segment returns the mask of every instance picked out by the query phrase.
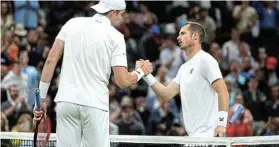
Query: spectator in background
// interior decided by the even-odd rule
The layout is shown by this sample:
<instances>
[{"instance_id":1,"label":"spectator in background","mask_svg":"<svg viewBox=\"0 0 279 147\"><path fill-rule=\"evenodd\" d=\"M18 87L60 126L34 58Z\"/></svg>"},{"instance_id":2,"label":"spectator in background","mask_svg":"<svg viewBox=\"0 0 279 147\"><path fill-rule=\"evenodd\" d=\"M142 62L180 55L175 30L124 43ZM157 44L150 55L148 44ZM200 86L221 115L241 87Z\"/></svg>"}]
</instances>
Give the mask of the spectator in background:
<instances>
[{"instance_id":1,"label":"spectator in background","mask_svg":"<svg viewBox=\"0 0 279 147\"><path fill-rule=\"evenodd\" d=\"M36 100L34 91L38 86L39 77L37 69L33 66L29 66L28 64L29 60L28 53L27 51L22 51L20 54L19 60L21 65L21 69L23 72L23 73L27 75L28 83L28 91L29 89L28 98L28 107L31 112L34 106Z\"/></svg>"},{"instance_id":2,"label":"spectator in background","mask_svg":"<svg viewBox=\"0 0 279 147\"><path fill-rule=\"evenodd\" d=\"M273 113L279 114L279 87L278 85L274 85L270 87L270 93L268 98L268 102L267 100L266 104L268 115L268 116L272 116L272 112Z\"/></svg>"},{"instance_id":3,"label":"spectator in background","mask_svg":"<svg viewBox=\"0 0 279 147\"><path fill-rule=\"evenodd\" d=\"M245 58L246 56L250 57L251 63L252 68L254 69L258 69L259 67L258 63L257 63L253 57L251 55L250 48L249 44L245 42L241 42L239 46L239 55L238 60L240 64L244 64L242 62L244 57Z\"/></svg>"},{"instance_id":4,"label":"spectator in background","mask_svg":"<svg viewBox=\"0 0 279 147\"><path fill-rule=\"evenodd\" d=\"M169 105L168 101L165 101L160 99L159 101L160 105L158 108L154 109L151 111L151 115L149 121L148 130L151 132L147 132L152 134L155 133L157 130L159 126L160 129L160 124L164 124L165 125L164 130L162 133L166 134L170 129L173 122L175 118L175 117L174 113L170 111Z\"/></svg>"},{"instance_id":5,"label":"spectator in background","mask_svg":"<svg viewBox=\"0 0 279 147\"><path fill-rule=\"evenodd\" d=\"M157 16L154 13L150 12L147 6L148 5L146 5L142 3L139 5L139 9L140 13L138 15L138 24L143 25L147 26L146 25L147 25L157 24L158 22ZM148 25L147 27L147 28L149 27Z\"/></svg>"},{"instance_id":6,"label":"spectator in background","mask_svg":"<svg viewBox=\"0 0 279 147\"><path fill-rule=\"evenodd\" d=\"M263 131L261 135L266 136L279 135L279 113L274 111L271 115L272 116L269 116L266 128Z\"/></svg>"},{"instance_id":7,"label":"spectator in background","mask_svg":"<svg viewBox=\"0 0 279 147\"><path fill-rule=\"evenodd\" d=\"M1 112L3 112L7 117L9 121L9 128L12 128L16 123L19 118L20 115L25 112L28 112L27 105L26 100L25 102L25 97L19 95L19 90L18 86L14 85L13 85L8 88L8 90L10 95L9 96L8 100L2 103L1 106Z\"/></svg>"},{"instance_id":8,"label":"spectator in background","mask_svg":"<svg viewBox=\"0 0 279 147\"><path fill-rule=\"evenodd\" d=\"M244 56L243 58L242 56L241 65L241 69L240 74L246 78L246 79L250 79L251 77L255 76L255 71L252 67L252 63L251 59L252 60L250 56ZM244 90L246 89L241 89Z\"/></svg>"},{"instance_id":9,"label":"spectator in background","mask_svg":"<svg viewBox=\"0 0 279 147\"><path fill-rule=\"evenodd\" d=\"M135 100L136 110L139 114L140 115L143 122L145 128L149 127L148 126L148 121L150 117L150 112L147 106L147 102L146 97L140 96L141 97L137 97ZM147 130L147 128L145 132L149 131Z\"/></svg>"},{"instance_id":10,"label":"spectator in background","mask_svg":"<svg viewBox=\"0 0 279 147\"><path fill-rule=\"evenodd\" d=\"M219 65L221 72L223 76L228 74L229 70L228 64L224 58L223 58L222 54L222 50L220 49L219 49L215 51L213 55L214 59L215 58Z\"/></svg>"},{"instance_id":11,"label":"spectator in background","mask_svg":"<svg viewBox=\"0 0 279 147\"><path fill-rule=\"evenodd\" d=\"M237 109L239 105L242 105L243 107L244 103L244 102L242 94L238 92L235 97L235 103L234 105L230 107L228 115L228 120L230 120L234 113L235 109L236 107ZM253 123L254 119L253 121L253 116L250 111L250 110L244 107L243 114L243 123L245 124L249 124L250 126L251 128Z\"/></svg>"},{"instance_id":12,"label":"spectator in background","mask_svg":"<svg viewBox=\"0 0 279 147\"><path fill-rule=\"evenodd\" d=\"M24 26L28 29L35 29L37 27L38 23L38 11L40 7L39 5L39 1L35 0L34 1L30 1L26 0L27 1L14 1L15 11L14 18L15 16L15 22L16 24L20 23L24 24Z\"/></svg>"},{"instance_id":13,"label":"spectator in background","mask_svg":"<svg viewBox=\"0 0 279 147\"><path fill-rule=\"evenodd\" d=\"M121 118L115 122L119 129L119 135L143 135L145 134L145 130L142 124L139 123L133 116L133 114L135 111L133 107L133 105L127 104L122 104L121 107Z\"/></svg>"},{"instance_id":14,"label":"spectator in background","mask_svg":"<svg viewBox=\"0 0 279 147\"><path fill-rule=\"evenodd\" d=\"M258 12L260 21L260 28L269 29L275 29L279 27L279 13L275 6L275 1L266 1L267 6L262 9Z\"/></svg>"},{"instance_id":15,"label":"spectator in background","mask_svg":"<svg viewBox=\"0 0 279 147\"><path fill-rule=\"evenodd\" d=\"M259 48L259 50L257 58L259 60L257 60L259 64L259 68L264 68L266 64L267 55L266 52L265 48Z\"/></svg>"},{"instance_id":16,"label":"spectator in background","mask_svg":"<svg viewBox=\"0 0 279 147\"><path fill-rule=\"evenodd\" d=\"M39 36L36 30L29 30L27 37L27 41L28 41L26 45L26 49L28 53L29 59L29 63L27 63L31 66L37 67L37 66L42 59L43 48L39 48L38 44Z\"/></svg>"},{"instance_id":17,"label":"spectator in background","mask_svg":"<svg viewBox=\"0 0 279 147\"><path fill-rule=\"evenodd\" d=\"M10 27L13 23L13 17L11 13L11 9L9 5L9 2L5 2L1 1L1 36L2 38L5 34L7 30L8 31L10 28Z\"/></svg>"},{"instance_id":18,"label":"spectator in background","mask_svg":"<svg viewBox=\"0 0 279 147\"><path fill-rule=\"evenodd\" d=\"M203 26L206 31L206 36L207 34L205 41L209 43L210 43L215 40L215 33L217 26L216 28L216 24L214 20L211 16L208 15L208 10L204 9L200 9L198 22Z\"/></svg>"},{"instance_id":19,"label":"spectator in background","mask_svg":"<svg viewBox=\"0 0 279 147\"><path fill-rule=\"evenodd\" d=\"M14 29L14 38L15 42L20 49L24 48L26 44L27 40L26 37L27 33L27 29L26 31L23 24L15 24Z\"/></svg>"},{"instance_id":20,"label":"spectator in background","mask_svg":"<svg viewBox=\"0 0 279 147\"><path fill-rule=\"evenodd\" d=\"M232 28L231 33L231 40L228 41L224 43L222 48L223 52L223 56L227 61L228 62L230 63L232 60L236 60L238 58L239 54L240 35L240 32L238 28Z\"/></svg>"},{"instance_id":21,"label":"spectator in background","mask_svg":"<svg viewBox=\"0 0 279 147\"><path fill-rule=\"evenodd\" d=\"M265 79L264 71L263 69L259 69L255 71L255 75L257 80L258 80L259 85L258 86L258 90L262 92L266 95L270 94L269 93L269 88L267 84L267 81Z\"/></svg>"},{"instance_id":22,"label":"spectator in background","mask_svg":"<svg viewBox=\"0 0 279 147\"><path fill-rule=\"evenodd\" d=\"M10 62L7 56L3 53L1 53L1 81L2 81L4 77L8 74L9 70Z\"/></svg>"},{"instance_id":23,"label":"spectator in background","mask_svg":"<svg viewBox=\"0 0 279 147\"><path fill-rule=\"evenodd\" d=\"M15 44L14 39L14 33L11 31L6 31L6 32L2 41L3 41L1 47L1 52L6 52L10 61L13 62L17 61L18 59L19 47Z\"/></svg>"},{"instance_id":24,"label":"spectator in background","mask_svg":"<svg viewBox=\"0 0 279 147\"><path fill-rule=\"evenodd\" d=\"M265 78L266 78L265 80L267 81L268 85L269 86L277 84L279 81L279 77L278 77L276 72L279 72L277 71L276 70L278 62L276 58L274 57L268 57L266 63L266 67L264 69Z\"/></svg>"},{"instance_id":25,"label":"spectator in background","mask_svg":"<svg viewBox=\"0 0 279 147\"><path fill-rule=\"evenodd\" d=\"M168 68L167 77L167 78L172 79L176 76L180 66L184 63L186 59L185 54L176 44L175 37L170 35L166 35L163 40L163 42L161 46L162 50L160 54L160 58L161 64L162 65Z\"/></svg>"},{"instance_id":26,"label":"spectator in background","mask_svg":"<svg viewBox=\"0 0 279 147\"><path fill-rule=\"evenodd\" d=\"M236 102L236 99L237 93L241 92L238 90L240 89L238 89L234 87L233 86L232 82L229 80L225 78L224 80L228 91L229 93L229 107L233 106Z\"/></svg>"},{"instance_id":27,"label":"spectator in background","mask_svg":"<svg viewBox=\"0 0 279 147\"><path fill-rule=\"evenodd\" d=\"M225 78L229 80L232 84L234 88L239 88L243 87L246 83L247 80L245 76L244 78L244 76L240 74L240 70L239 66L240 66L239 62L237 60L233 60L230 65L230 72Z\"/></svg>"},{"instance_id":28,"label":"spectator in background","mask_svg":"<svg viewBox=\"0 0 279 147\"><path fill-rule=\"evenodd\" d=\"M237 23L237 27L240 31L242 33L251 32L251 28L255 26L258 19L258 16L256 11L253 7L249 6L249 1L241 1L241 5L236 5L233 10L233 16Z\"/></svg>"},{"instance_id":29,"label":"spectator in background","mask_svg":"<svg viewBox=\"0 0 279 147\"><path fill-rule=\"evenodd\" d=\"M267 121L267 113L265 104L266 100L266 96L261 92L258 89L258 82L256 78L254 77L253 77L249 79L248 84L248 90L246 90L243 92L244 102L244 106L251 111L252 114L254 118L254 122L252 128L253 126L254 135L259 135L259 134L264 128L266 124L265 123L266 119Z\"/></svg>"},{"instance_id":30,"label":"spectator in background","mask_svg":"<svg viewBox=\"0 0 279 147\"><path fill-rule=\"evenodd\" d=\"M213 56L214 55L216 51L221 49L219 44L216 42L214 42L210 44L210 46L209 53Z\"/></svg>"},{"instance_id":31,"label":"spectator in background","mask_svg":"<svg viewBox=\"0 0 279 147\"><path fill-rule=\"evenodd\" d=\"M160 55L160 51L159 47L161 46L160 27L157 25L156 24L146 27L147 28L147 32L144 33L139 42L139 51L141 54L141 56L148 59L152 62L158 61Z\"/></svg>"},{"instance_id":32,"label":"spectator in background","mask_svg":"<svg viewBox=\"0 0 279 147\"><path fill-rule=\"evenodd\" d=\"M230 137L244 137L253 136L253 133L251 128L249 124L244 122L244 111L242 111L240 115L234 123L229 127L227 127L227 136ZM238 105L235 105L235 106L231 108L233 112L233 113L237 111ZM244 145L242 146L238 145L240 146L234 146L237 147L248 147Z\"/></svg>"},{"instance_id":33,"label":"spectator in background","mask_svg":"<svg viewBox=\"0 0 279 147\"><path fill-rule=\"evenodd\" d=\"M25 97L27 102L28 94L28 79L27 75L22 72L21 69L20 64L19 62L15 62L14 64L13 62L13 67L11 71L5 76L1 82L2 87L6 89L8 89L10 86L15 85L19 88L19 95Z\"/></svg>"}]
</instances>

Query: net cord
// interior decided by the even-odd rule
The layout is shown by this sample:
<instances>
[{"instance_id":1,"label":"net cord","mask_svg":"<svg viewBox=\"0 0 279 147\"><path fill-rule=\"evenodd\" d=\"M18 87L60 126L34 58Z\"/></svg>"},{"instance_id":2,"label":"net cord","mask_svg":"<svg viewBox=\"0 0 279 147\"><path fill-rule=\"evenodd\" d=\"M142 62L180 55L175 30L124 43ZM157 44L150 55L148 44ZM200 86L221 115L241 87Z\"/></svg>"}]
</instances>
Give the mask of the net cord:
<instances>
[{"instance_id":1,"label":"net cord","mask_svg":"<svg viewBox=\"0 0 279 147\"><path fill-rule=\"evenodd\" d=\"M279 136L265 136L243 137L222 137L216 138L218 137L207 138L199 137L177 136L145 136L125 135L110 135L110 141L112 142L127 143L142 143L163 144L200 144L221 145L225 145L229 147L233 145L254 145L273 144L279 144ZM29 140L33 140L33 133L22 133L16 132L18 133L10 132L1 132L1 139L12 139ZM51 141L55 141L56 139L56 134L52 133L50 136L49 140Z\"/></svg>"}]
</instances>

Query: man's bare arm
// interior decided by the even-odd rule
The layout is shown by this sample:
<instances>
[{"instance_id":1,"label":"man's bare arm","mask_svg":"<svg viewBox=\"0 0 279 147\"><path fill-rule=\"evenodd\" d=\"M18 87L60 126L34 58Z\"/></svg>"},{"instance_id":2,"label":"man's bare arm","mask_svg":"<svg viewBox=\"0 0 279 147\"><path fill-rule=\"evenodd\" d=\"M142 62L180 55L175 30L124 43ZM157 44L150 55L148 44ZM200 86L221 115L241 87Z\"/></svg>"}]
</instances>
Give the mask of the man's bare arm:
<instances>
[{"instance_id":1,"label":"man's bare arm","mask_svg":"<svg viewBox=\"0 0 279 147\"><path fill-rule=\"evenodd\" d=\"M125 67L117 66L113 66L115 67L112 67L114 73L115 79L116 84L121 88L124 88L129 87L134 84L137 83L137 75L134 73L132 73L128 72L127 68Z\"/></svg>"},{"instance_id":2,"label":"man's bare arm","mask_svg":"<svg viewBox=\"0 0 279 147\"><path fill-rule=\"evenodd\" d=\"M166 101L172 98L178 94L179 92L179 85L172 81L170 82L168 86L165 86L157 81L154 85L151 86L151 87L158 97L164 99L162 100L166 100Z\"/></svg>"},{"instance_id":3,"label":"man's bare arm","mask_svg":"<svg viewBox=\"0 0 279 147\"><path fill-rule=\"evenodd\" d=\"M53 76L54 71L57 64L57 63L61 57L63 53L64 45L64 41L56 39L54 43L52 48L49 53L42 72L41 81L44 82L48 83L52 81L51 80Z\"/></svg>"},{"instance_id":4,"label":"man's bare arm","mask_svg":"<svg viewBox=\"0 0 279 147\"><path fill-rule=\"evenodd\" d=\"M218 96L218 105L219 111L228 111L229 107L229 93L228 93L226 85L223 79L219 79L215 80L212 84L212 88L217 92Z\"/></svg>"},{"instance_id":5,"label":"man's bare arm","mask_svg":"<svg viewBox=\"0 0 279 147\"><path fill-rule=\"evenodd\" d=\"M148 59L147 61L142 62L142 66L137 68L136 69L136 70L130 73L131 72L128 72L127 68L122 66L114 66L113 68L112 66L115 77L116 84L121 88L124 88L129 87L134 84L138 82L144 75L147 75L153 72L152 62L151 64Z\"/></svg>"}]
</instances>

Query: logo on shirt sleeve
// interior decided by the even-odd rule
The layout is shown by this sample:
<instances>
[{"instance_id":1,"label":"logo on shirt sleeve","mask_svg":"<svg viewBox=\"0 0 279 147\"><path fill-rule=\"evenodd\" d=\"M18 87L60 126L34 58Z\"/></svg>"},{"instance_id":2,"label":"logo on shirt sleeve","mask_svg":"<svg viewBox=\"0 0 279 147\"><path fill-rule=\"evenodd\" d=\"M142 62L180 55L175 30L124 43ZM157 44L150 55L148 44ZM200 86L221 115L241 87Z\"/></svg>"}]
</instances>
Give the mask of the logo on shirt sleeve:
<instances>
[{"instance_id":1,"label":"logo on shirt sleeve","mask_svg":"<svg viewBox=\"0 0 279 147\"><path fill-rule=\"evenodd\" d=\"M224 121L224 117L219 117L219 121Z\"/></svg>"}]
</instances>

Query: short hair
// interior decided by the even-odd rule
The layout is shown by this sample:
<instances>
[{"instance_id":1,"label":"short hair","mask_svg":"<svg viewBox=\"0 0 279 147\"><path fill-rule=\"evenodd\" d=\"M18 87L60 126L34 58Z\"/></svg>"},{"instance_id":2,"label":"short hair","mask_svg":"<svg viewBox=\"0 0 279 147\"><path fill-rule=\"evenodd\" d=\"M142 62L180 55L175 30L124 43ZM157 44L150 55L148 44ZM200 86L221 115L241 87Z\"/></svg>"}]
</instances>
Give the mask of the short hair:
<instances>
[{"instance_id":1,"label":"short hair","mask_svg":"<svg viewBox=\"0 0 279 147\"><path fill-rule=\"evenodd\" d=\"M188 30L193 34L195 32L197 32L199 35L199 40L201 44L205 39L206 37L206 32L203 26L200 24L196 22L188 22L183 26L189 25Z\"/></svg>"}]
</instances>

